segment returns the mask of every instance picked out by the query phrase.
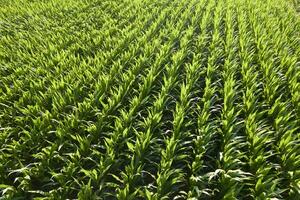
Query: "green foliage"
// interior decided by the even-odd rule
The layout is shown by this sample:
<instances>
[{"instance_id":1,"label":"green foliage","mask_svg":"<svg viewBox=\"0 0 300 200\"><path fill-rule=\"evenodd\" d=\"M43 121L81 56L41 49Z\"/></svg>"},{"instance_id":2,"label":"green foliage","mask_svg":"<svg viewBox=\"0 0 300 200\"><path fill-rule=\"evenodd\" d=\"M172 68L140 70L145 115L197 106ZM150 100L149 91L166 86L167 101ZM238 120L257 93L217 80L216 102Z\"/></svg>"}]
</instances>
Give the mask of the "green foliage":
<instances>
[{"instance_id":1,"label":"green foliage","mask_svg":"<svg viewBox=\"0 0 300 200\"><path fill-rule=\"evenodd\" d=\"M68 0L37 1L29 0L0 1L0 199L92 199L192 199L300 199L300 22L297 1L273 0L187 0L124 0Z\"/></svg>"}]
</instances>

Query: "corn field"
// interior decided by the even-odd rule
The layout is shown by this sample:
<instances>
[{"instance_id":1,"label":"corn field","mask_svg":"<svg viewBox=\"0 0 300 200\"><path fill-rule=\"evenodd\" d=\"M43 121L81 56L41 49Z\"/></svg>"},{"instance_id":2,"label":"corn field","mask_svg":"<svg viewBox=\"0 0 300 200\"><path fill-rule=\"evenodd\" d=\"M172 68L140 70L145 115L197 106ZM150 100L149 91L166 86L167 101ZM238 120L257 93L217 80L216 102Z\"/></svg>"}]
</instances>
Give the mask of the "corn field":
<instances>
[{"instance_id":1,"label":"corn field","mask_svg":"<svg viewBox=\"0 0 300 200\"><path fill-rule=\"evenodd\" d=\"M223 199L227 200L242 199L272 200L279 199L300 200L300 29L299 2L294 0L44 0L0 0L0 199L37 200L54 200L77 199L81 200L106 199L134 200L139 199L157 200L176 199Z\"/></svg>"}]
</instances>

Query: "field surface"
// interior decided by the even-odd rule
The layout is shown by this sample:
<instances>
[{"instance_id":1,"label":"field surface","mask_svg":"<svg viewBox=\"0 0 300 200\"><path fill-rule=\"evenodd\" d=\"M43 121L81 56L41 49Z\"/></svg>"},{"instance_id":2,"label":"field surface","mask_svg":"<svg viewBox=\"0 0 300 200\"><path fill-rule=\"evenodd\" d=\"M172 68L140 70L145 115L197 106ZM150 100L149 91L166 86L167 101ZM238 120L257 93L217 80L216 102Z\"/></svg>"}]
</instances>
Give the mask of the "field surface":
<instances>
[{"instance_id":1,"label":"field surface","mask_svg":"<svg viewBox=\"0 0 300 200\"><path fill-rule=\"evenodd\" d=\"M0 199L51 199L55 200L74 199L151 199L155 200L168 199L247 199L300 199L300 18L296 7L297 1L277 0L14 0L0 0Z\"/></svg>"}]
</instances>

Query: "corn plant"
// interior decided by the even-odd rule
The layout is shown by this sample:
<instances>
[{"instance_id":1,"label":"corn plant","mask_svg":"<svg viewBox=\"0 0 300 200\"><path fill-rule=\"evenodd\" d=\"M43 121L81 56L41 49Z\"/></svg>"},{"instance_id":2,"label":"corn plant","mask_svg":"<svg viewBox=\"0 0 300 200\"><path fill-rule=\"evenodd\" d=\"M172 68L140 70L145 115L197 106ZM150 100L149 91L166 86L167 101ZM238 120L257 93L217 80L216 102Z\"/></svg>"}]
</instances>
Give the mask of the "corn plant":
<instances>
[{"instance_id":1,"label":"corn plant","mask_svg":"<svg viewBox=\"0 0 300 200\"><path fill-rule=\"evenodd\" d=\"M300 199L300 185L300 35L299 2L292 0L219 0L160 0L68 0L36 1L22 0L0 1L0 199L226 199Z\"/></svg>"}]
</instances>

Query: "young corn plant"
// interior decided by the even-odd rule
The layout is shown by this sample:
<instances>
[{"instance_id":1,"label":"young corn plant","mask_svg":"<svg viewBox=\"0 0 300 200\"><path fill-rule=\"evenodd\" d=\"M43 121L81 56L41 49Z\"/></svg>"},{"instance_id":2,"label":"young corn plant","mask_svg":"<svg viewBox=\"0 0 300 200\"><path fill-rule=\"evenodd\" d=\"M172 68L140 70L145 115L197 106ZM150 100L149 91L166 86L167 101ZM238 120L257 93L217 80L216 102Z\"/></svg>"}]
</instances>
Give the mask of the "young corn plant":
<instances>
[{"instance_id":1,"label":"young corn plant","mask_svg":"<svg viewBox=\"0 0 300 200\"><path fill-rule=\"evenodd\" d=\"M176 0L74 1L53 0L40 2L34 1L1 1L0 13L0 199L252 199L298 199L300 194L300 147L299 142L300 120L300 59L300 21L295 2L282 0L220 0Z\"/></svg>"}]
</instances>

